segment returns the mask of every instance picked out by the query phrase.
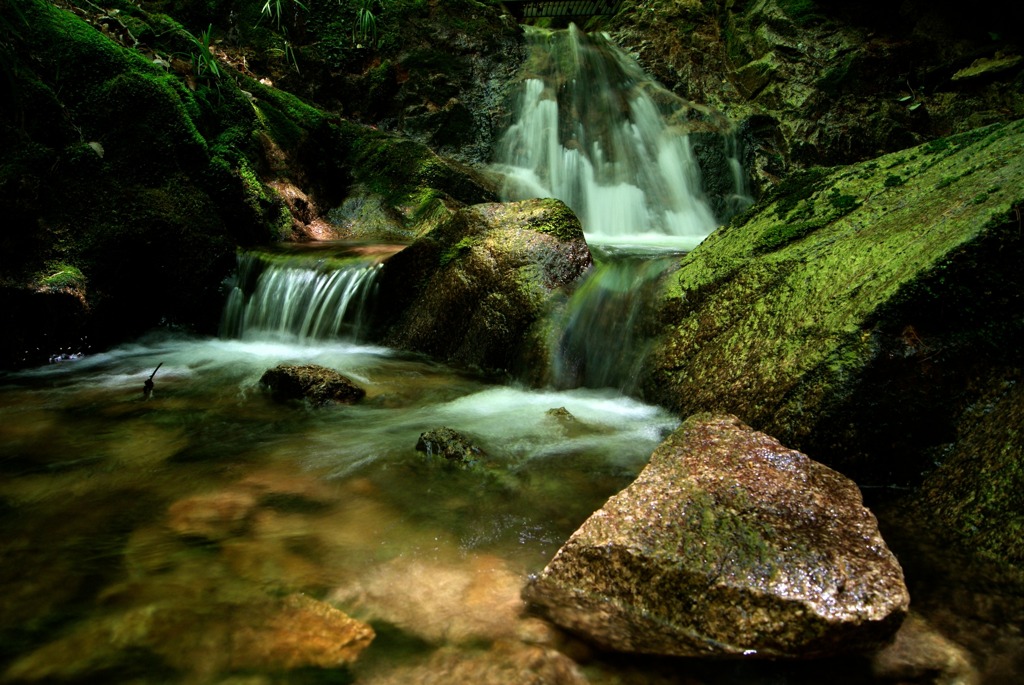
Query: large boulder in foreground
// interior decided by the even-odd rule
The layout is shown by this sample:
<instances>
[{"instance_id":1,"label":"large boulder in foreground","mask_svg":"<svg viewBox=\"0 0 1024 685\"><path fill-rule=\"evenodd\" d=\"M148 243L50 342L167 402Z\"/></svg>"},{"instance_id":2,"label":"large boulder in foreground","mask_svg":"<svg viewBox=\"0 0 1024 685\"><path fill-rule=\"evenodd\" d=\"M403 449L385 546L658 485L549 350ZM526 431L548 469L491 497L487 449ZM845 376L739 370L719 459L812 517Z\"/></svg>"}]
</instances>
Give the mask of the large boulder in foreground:
<instances>
[{"instance_id":1,"label":"large boulder in foreground","mask_svg":"<svg viewBox=\"0 0 1024 685\"><path fill-rule=\"evenodd\" d=\"M383 313L384 342L390 346L421 352L451 363L493 371L508 371L518 366L526 347L531 328L541 319L557 290L574 283L593 263L578 217L560 200L542 199L510 203L477 204L460 210L404 250L385 261L379 280L378 311Z\"/></svg>"},{"instance_id":2,"label":"large boulder in foreground","mask_svg":"<svg viewBox=\"0 0 1024 685\"><path fill-rule=\"evenodd\" d=\"M633 484L612 498L576 531L539 576L524 589L524 598L554 622L612 650L678 656L818 657L871 649L890 640L905 616L910 601L900 566L880 536L874 515L864 507L858 487L847 478L730 416L705 414L691 417L656 449L650 462Z\"/></svg>"}]
</instances>

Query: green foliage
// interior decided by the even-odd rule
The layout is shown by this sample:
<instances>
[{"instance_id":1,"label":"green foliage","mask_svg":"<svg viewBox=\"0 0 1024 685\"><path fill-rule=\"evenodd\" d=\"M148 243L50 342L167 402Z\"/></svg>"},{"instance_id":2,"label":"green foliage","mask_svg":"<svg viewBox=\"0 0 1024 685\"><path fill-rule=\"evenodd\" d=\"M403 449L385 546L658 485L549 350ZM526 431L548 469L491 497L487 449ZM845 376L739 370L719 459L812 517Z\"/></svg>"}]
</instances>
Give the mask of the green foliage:
<instances>
[{"instance_id":1,"label":"green foliage","mask_svg":"<svg viewBox=\"0 0 1024 685\"><path fill-rule=\"evenodd\" d=\"M41 286L52 289L84 289L86 282L86 278L79 268L66 262L50 262L46 267L43 272L39 274L37 280Z\"/></svg>"},{"instance_id":2,"label":"green foliage","mask_svg":"<svg viewBox=\"0 0 1024 685\"><path fill-rule=\"evenodd\" d=\"M905 179L895 174L889 174L885 179L883 185L888 188L900 186L906 183Z\"/></svg>"},{"instance_id":3,"label":"green foliage","mask_svg":"<svg viewBox=\"0 0 1024 685\"><path fill-rule=\"evenodd\" d=\"M193 46L193 62L197 77L202 78L209 76L215 81L220 79L222 75L218 62L212 51L212 23L202 32L198 38L186 30L180 29Z\"/></svg>"},{"instance_id":4,"label":"green foliage","mask_svg":"<svg viewBox=\"0 0 1024 685\"><path fill-rule=\"evenodd\" d=\"M285 16L286 9L292 4L304 10L308 10L307 6L299 0L266 0L261 10L261 16L268 18L275 23L278 29L282 29L282 22Z\"/></svg>"},{"instance_id":5,"label":"green foliage","mask_svg":"<svg viewBox=\"0 0 1024 685\"><path fill-rule=\"evenodd\" d=\"M353 42L368 42L372 48L377 45L377 20L373 10L378 3L378 0L357 0L356 19L356 24L353 30Z\"/></svg>"}]
</instances>

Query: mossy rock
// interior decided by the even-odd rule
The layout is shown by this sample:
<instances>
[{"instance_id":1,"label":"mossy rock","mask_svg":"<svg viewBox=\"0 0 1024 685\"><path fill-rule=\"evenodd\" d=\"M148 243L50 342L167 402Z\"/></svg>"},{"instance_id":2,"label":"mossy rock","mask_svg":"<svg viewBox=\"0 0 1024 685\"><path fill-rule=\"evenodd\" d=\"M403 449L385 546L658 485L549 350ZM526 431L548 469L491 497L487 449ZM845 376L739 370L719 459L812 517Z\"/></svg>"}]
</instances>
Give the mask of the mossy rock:
<instances>
[{"instance_id":1,"label":"mossy rock","mask_svg":"<svg viewBox=\"0 0 1024 685\"><path fill-rule=\"evenodd\" d=\"M463 366L495 372L511 372L517 368L526 350L530 328L539 321L559 289L574 283L592 263L578 219L562 202L549 199L476 205L459 210L420 239L385 262L380 281L379 311L388 313L379 324L386 344L427 354Z\"/></svg>"},{"instance_id":2,"label":"mossy rock","mask_svg":"<svg viewBox=\"0 0 1024 685\"><path fill-rule=\"evenodd\" d=\"M813 170L782 186L751 212L717 231L685 258L663 294L664 331L647 367L644 397L686 414L702 410L726 410L809 454L874 483L915 482L928 461L929 450L949 439L956 403L946 400L965 392L976 369L1011 359L1024 336L1024 307L1018 266L1024 253L1018 220L1024 200L1024 121L985 129L849 167Z\"/></svg>"}]
</instances>

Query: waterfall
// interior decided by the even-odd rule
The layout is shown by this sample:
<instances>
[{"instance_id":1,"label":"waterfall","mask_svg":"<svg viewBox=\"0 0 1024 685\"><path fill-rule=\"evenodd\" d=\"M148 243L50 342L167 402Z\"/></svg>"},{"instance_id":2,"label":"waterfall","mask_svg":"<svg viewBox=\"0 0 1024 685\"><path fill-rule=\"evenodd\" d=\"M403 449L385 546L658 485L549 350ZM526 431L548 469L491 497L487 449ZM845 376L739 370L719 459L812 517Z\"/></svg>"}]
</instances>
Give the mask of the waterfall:
<instances>
[{"instance_id":1,"label":"waterfall","mask_svg":"<svg viewBox=\"0 0 1024 685\"><path fill-rule=\"evenodd\" d=\"M531 54L523 68L513 122L498 142L493 167L503 176L502 195L506 201L546 196L561 199L579 216L596 265L550 322L548 381L557 387L615 387L626 392L635 391L652 327L643 325L658 294L663 275L717 226L752 203L739 142L726 118L710 109L686 101L661 87L629 56L602 34L586 34L572 25L568 30L554 31L525 27Z\"/></svg>"},{"instance_id":2,"label":"waterfall","mask_svg":"<svg viewBox=\"0 0 1024 685\"><path fill-rule=\"evenodd\" d=\"M648 341L643 333L660 278L677 259L678 254L644 255L601 252L592 271L580 285L557 315L552 329L550 381L556 388L593 387L614 387L626 392L634 391Z\"/></svg>"},{"instance_id":3,"label":"waterfall","mask_svg":"<svg viewBox=\"0 0 1024 685\"><path fill-rule=\"evenodd\" d=\"M379 259L368 257L343 259L317 258L301 255L274 255L263 253L239 253L237 274L230 285L221 325L221 337L251 339L268 338L304 342L337 338L359 340L368 323L369 305L375 292L375 279L381 265Z\"/></svg>"},{"instance_id":4,"label":"waterfall","mask_svg":"<svg viewBox=\"0 0 1024 685\"><path fill-rule=\"evenodd\" d=\"M573 25L566 31L549 31L526 27L532 54L524 69L516 110L518 117L498 142L494 167L504 175L503 199L510 200L553 196L566 202L580 218L590 244L667 245L677 249L690 250L719 224L712 207L690 139L694 125L686 116L698 109L657 84L627 55L602 34L585 34ZM731 169L724 174L735 182L721 194L737 196L719 203L731 214L746 193L742 175ZM737 159L735 139L720 138L717 131L711 133L726 149L719 155ZM710 125L704 120L698 128L705 132Z\"/></svg>"}]
</instances>

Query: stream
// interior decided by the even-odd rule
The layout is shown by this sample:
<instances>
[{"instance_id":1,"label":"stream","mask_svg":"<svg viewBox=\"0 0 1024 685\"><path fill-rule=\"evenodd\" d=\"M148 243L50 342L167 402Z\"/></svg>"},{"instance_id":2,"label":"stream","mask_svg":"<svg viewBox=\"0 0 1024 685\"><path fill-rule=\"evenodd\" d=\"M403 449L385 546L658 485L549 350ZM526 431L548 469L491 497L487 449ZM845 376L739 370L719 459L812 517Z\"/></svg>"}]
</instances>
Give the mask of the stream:
<instances>
[{"instance_id":1,"label":"stream","mask_svg":"<svg viewBox=\"0 0 1024 685\"><path fill-rule=\"evenodd\" d=\"M0 376L0 682L141 683L335 683L543 683L861 683L872 679L860 660L803 664L721 663L603 655L521 611L520 588L604 500L629 484L680 418L630 396L645 343L637 326L663 275L721 222L750 203L733 138L719 136L709 156L720 160L727 185L709 192L684 122L691 106L664 92L605 37L530 30L536 51L525 69L517 118L502 141L494 165L506 174L505 199L559 196L580 215L597 264L557 313L547 387L502 384L364 340L379 262L403 246L324 244L242 255L227 292L221 336L210 338L163 330L103 353ZM348 672L316 661L332 646L287 637L316 629L293 622L296 597L316 598L372 625L377 637ZM357 405L278 404L259 387L261 374L280 363L315 363L338 370L367 391ZM446 469L415 449L421 433L444 425L469 435L486 455L476 470ZM155 389L147 400L142 389L150 377Z\"/></svg>"}]
</instances>

